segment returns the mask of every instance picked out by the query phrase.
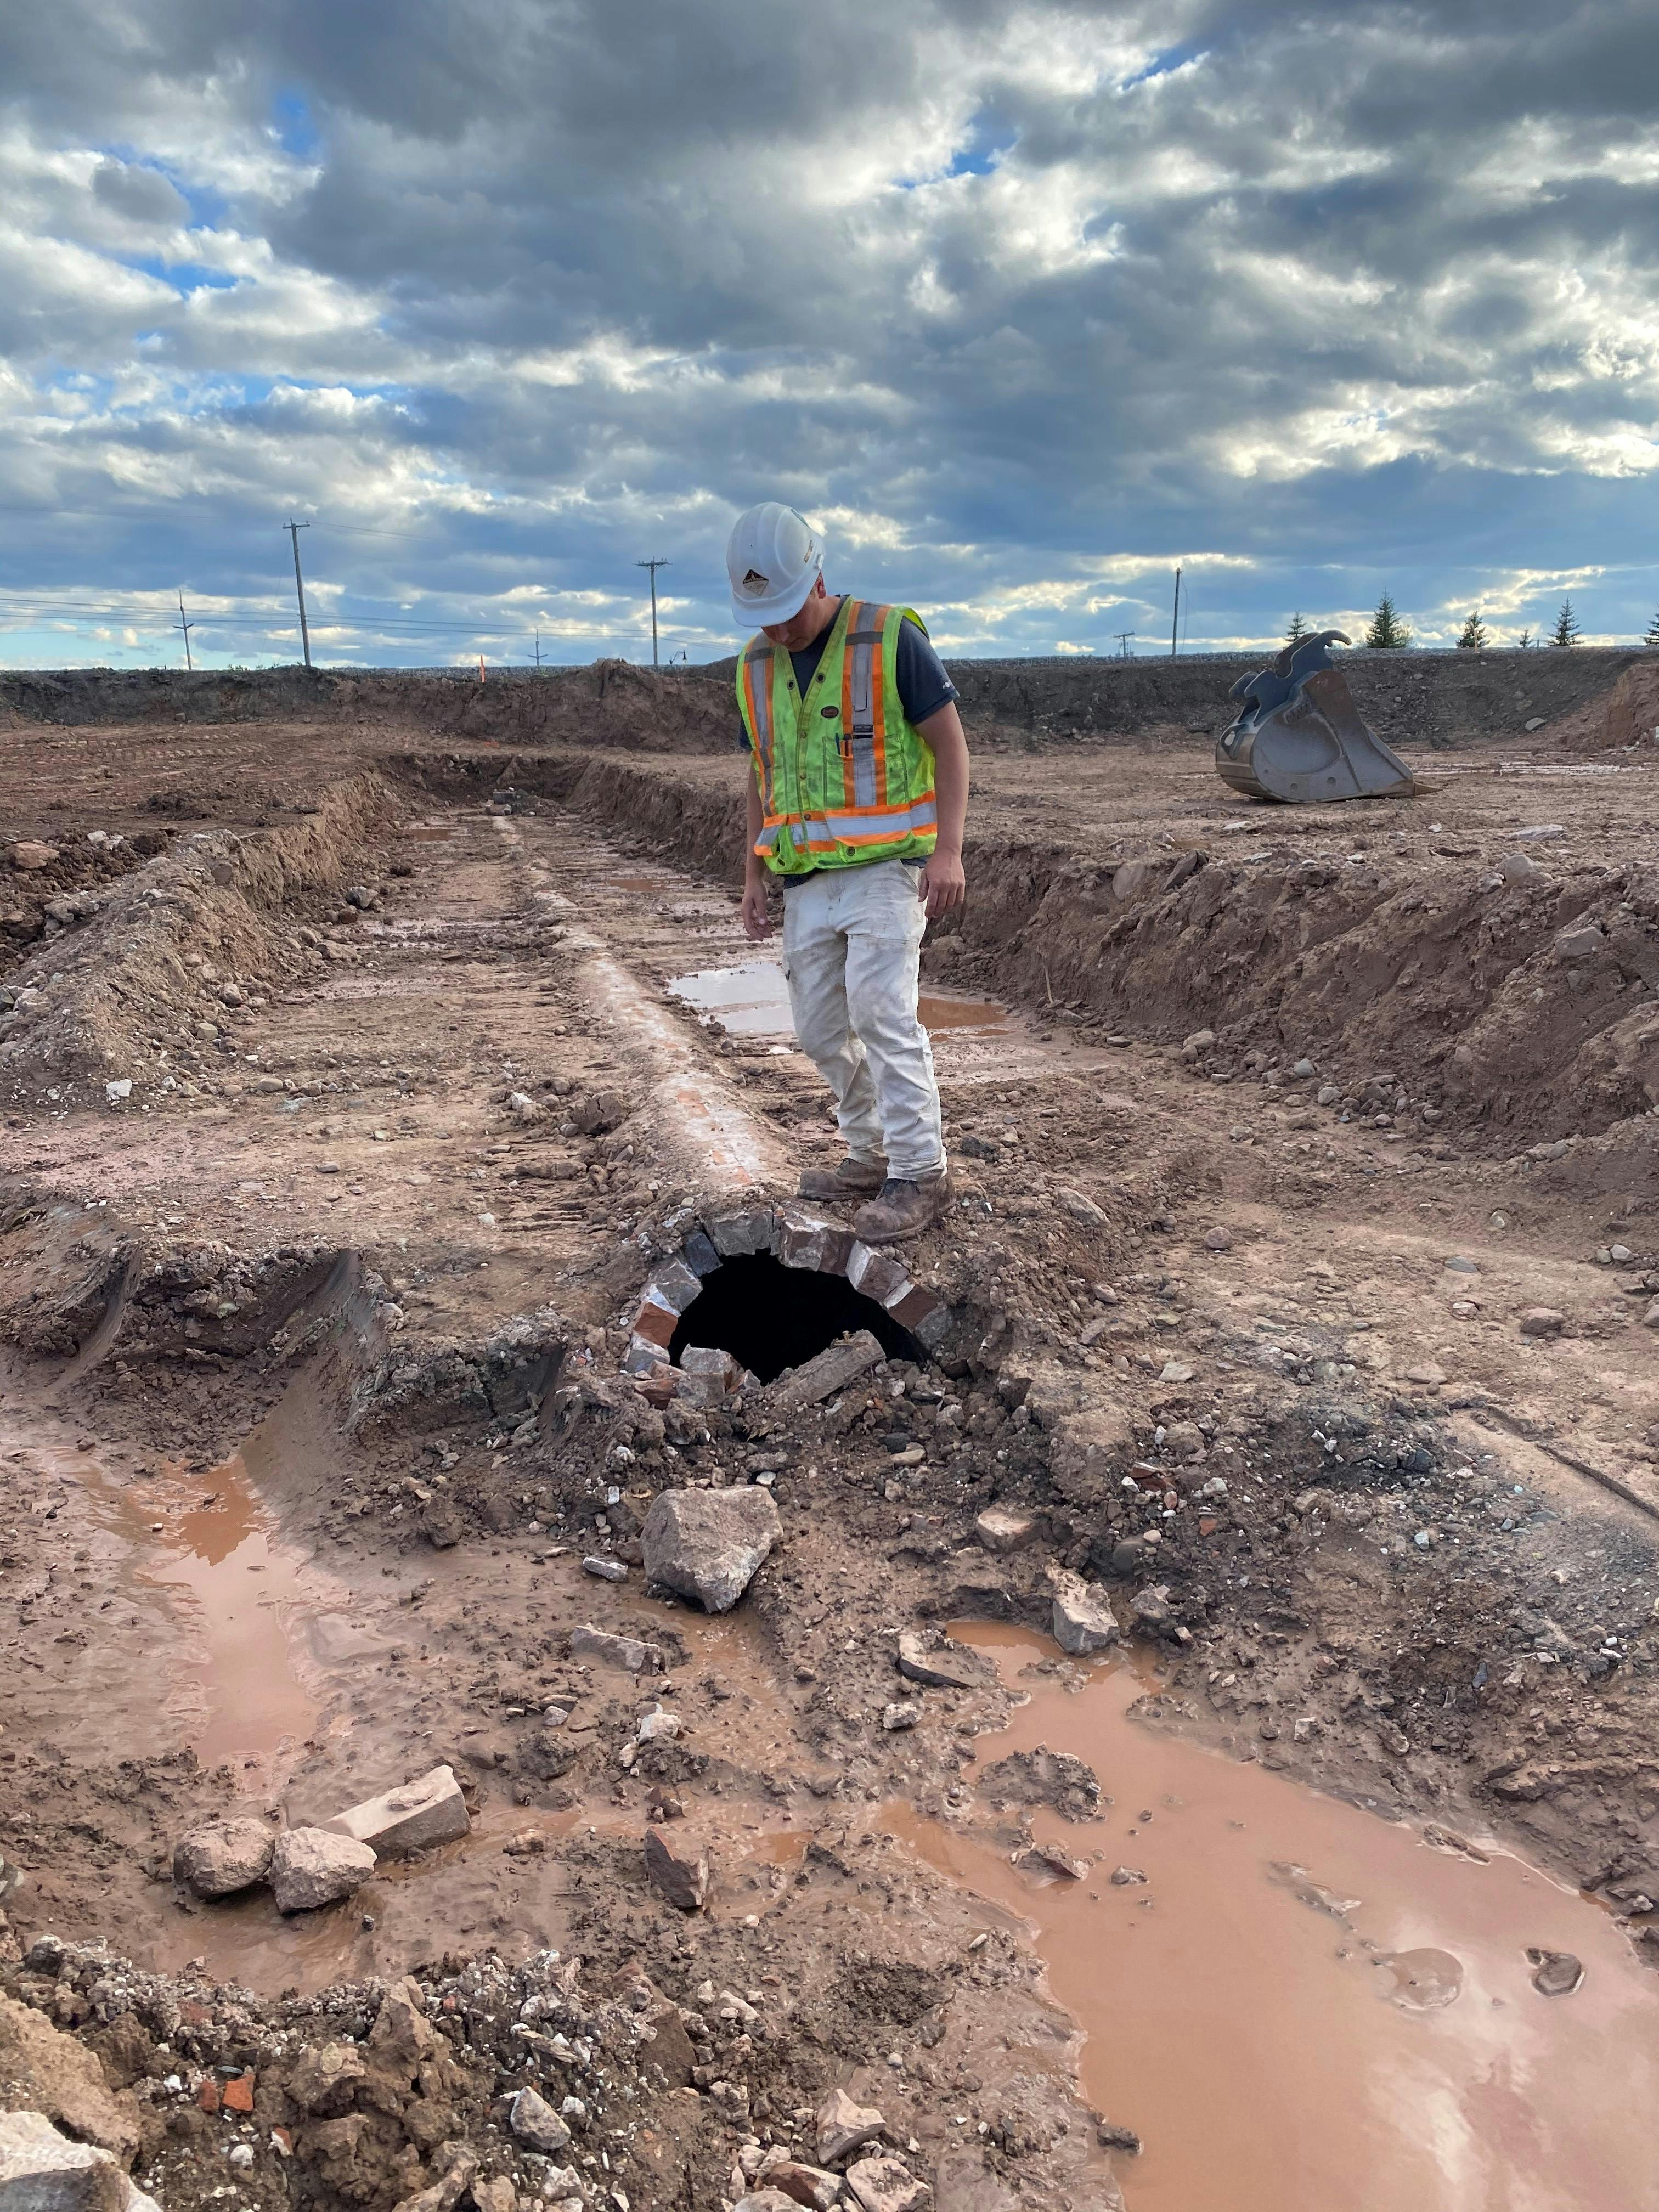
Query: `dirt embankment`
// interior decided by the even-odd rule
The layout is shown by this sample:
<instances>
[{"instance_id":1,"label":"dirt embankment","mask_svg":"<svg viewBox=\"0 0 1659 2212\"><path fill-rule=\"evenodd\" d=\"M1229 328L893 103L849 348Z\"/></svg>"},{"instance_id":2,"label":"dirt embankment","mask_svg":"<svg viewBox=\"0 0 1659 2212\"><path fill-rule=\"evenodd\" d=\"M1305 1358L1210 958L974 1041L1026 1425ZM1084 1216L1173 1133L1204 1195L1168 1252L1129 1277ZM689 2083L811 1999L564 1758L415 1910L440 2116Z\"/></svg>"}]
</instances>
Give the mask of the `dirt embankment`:
<instances>
[{"instance_id":1,"label":"dirt embankment","mask_svg":"<svg viewBox=\"0 0 1659 2212\"><path fill-rule=\"evenodd\" d=\"M1310 859L1270 838L1277 817L1253 817L1244 837L1167 836L1148 843L1146 860L1093 866L1064 846L999 835L994 814L990 835L969 840L973 899L937 945L951 972L1070 1021L1166 1041L1212 1031L1205 1062L1226 1080L1243 1055L1315 1059L1329 1073L1339 1111L1375 1090L1377 1111L1483 1131L1500 1147L1600 1134L1659 1108L1659 868L1574 860L1551 841L1524 848L1512 877L1483 867L1471 846L1462 865L1427 874L1407 860ZM690 779L635 763L527 758L465 763L457 757L427 773L454 791L497 775L734 881L744 805L735 780Z\"/></svg>"},{"instance_id":2,"label":"dirt embankment","mask_svg":"<svg viewBox=\"0 0 1659 2212\"><path fill-rule=\"evenodd\" d=\"M578 744L641 751L702 752L725 750L738 734L731 660L665 674L612 659L586 667L488 672L485 681L422 672L274 670L185 672L161 670L31 672L0 677L0 724L194 724L313 718L369 730L392 724L470 742ZM1390 744L1444 750L1563 724L1563 741L1584 750L1647 741L1659 719L1659 659L1632 649L1434 653L1352 652L1343 662L1362 714ZM954 660L948 665L962 696L963 720L981 743L1211 739L1231 720L1230 686L1263 665L1263 655L1188 660Z\"/></svg>"},{"instance_id":3,"label":"dirt embankment","mask_svg":"<svg viewBox=\"0 0 1659 2212\"><path fill-rule=\"evenodd\" d=\"M322 957L316 932L310 942L279 924L283 904L301 891L338 885L368 837L396 811L394 794L384 780L368 774L329 789L315 811L288 827L244 838L227 832L198 832L137 870L122 873L78 930L39 945L0 994L0 1096L10 1102L46 1098L66 1109L90 1086L134 1082L177 1084L180 1050L216 1042L226 1012L241 1008L256 977L271 989L307 960ZM204 1018L204 991L220 1021Z\"/></svg>"}]
</instances>

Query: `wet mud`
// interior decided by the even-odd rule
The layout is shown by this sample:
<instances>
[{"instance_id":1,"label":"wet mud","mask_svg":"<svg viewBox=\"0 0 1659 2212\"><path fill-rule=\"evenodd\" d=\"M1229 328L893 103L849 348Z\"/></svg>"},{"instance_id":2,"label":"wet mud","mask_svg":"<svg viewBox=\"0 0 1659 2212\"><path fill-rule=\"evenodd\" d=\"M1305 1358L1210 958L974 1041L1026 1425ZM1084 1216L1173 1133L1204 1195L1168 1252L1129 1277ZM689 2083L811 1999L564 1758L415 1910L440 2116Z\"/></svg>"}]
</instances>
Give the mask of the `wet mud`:
<instances>
[{"instance_id":1,"label":"wet mud","mask_svg":"<svg viewBox=\"0 0 1659 2212\"><path fill-rule=\"evenodd\" d=\"M1035 1925L1052 1989L1086 2031L1081 2075L1100 2111L1142 2136L1145 2151L1121 2170L1136 2212L1181 2212L1202 2203L1265 2212L1295 2204L1350 2212L1406 2203L1454 2212L1474 2204L1572 2209L1659 2205L1659 2175L1631 2118L1659 2093L1659 2009L1651 1983L1604 1911L1490 1840L1464 1850L1158 1732L1133 1717L1151 1685L1125 1663L1066 1662L1045 1638L962 1622L952 1633L997 1657L1006 1680L1025 1695L1007 1730L980 1740L982 1761L1043 1746L1087 1760L1111 1801L1099 1822L1073 1823L1037 1812L1031 1832L1084 1869L1061 1875L997 1837L889 1810L895 1829L929 1864ZM1568 1998L1539 1995L1528 1950L1571 1952L1584 1962L1583 1984Z\"/></svg>"},{"instance_id":2,"label":"wet mud","mask_svg":"<svg viewBox=\"0 0 1659 2212\"><path fill-rule=\"evenodd\" d=\"M922 957L958 1194L949 1217L858 1295L938 1303L944 1322L803 1407L661 1371L639 1319L683 1350L702 1221L813 1268L838 1241L786 1212L798 1173L837 1151L823 1085L789 1042L781 974L738 927L728 755L649 763L464 740L479 702L457 694L453 738L362 725L0 733L32 830L156 834L158 849L51 886L97 902L11 944L0 1024L0 1983L100 2049L121 1980L51 1947L107 1942L133 1960L131 2005L204 2010L193 2063L250 2063L260 2035L368 2034L382 1986L408 1972L489 2057L489 2092L422 2111L348 2173L293 2108L295 2166L257 2129L247 2203L379 2212L442 2184L441 2146L465 2132L527 2202L540 2188L488 2100L527 2058L487 2025L496 1984L556 1949L601 2008L668 2008L688 2040L672 2081L608 2045L621 2116L580 2175L602 2204L605 2147L634 2212L715 2212L773 2141L812 2156L811 2113L832 2086L884 2109L890 2144L951 2208L1237 2205L1644 2206L1659 1956L1659 1405L1646 1312L1659 1293L1647 1036L1650 768L1461 757L1415 811L1237 819L1179 749L1116 747L1107 775L991 753L977 787L972 906ZM443 1762L463 1784L471 1832L378 1869L349 1901L285 1921L264 1891L204 1907L172 1885L179 1836L227 1813L308 1825ZM735 1613L715 1620L647 1585L641 1529L660 1492L766 1486L781 1534ZM1036 1640L1065 1574L1115 1613L1131 1663L1063 1666ZM222 2142L175 2127L153 2091L167 2212L196 2212L223 2183ZM652 1832L709 1859L705 1909L680 1912L646 1871ZM1109 1802L1097 1821L1051 1760L1009 1765L1041 1743L1090 1762ZM1535 817L1537 878L1478 888ZM999 1664L927 1677L939 1625ZM1109 2173L1094 2113L1145 2138ZM793 1297L750 1315L775 1352Z\"/></svg>"}]
</instances>

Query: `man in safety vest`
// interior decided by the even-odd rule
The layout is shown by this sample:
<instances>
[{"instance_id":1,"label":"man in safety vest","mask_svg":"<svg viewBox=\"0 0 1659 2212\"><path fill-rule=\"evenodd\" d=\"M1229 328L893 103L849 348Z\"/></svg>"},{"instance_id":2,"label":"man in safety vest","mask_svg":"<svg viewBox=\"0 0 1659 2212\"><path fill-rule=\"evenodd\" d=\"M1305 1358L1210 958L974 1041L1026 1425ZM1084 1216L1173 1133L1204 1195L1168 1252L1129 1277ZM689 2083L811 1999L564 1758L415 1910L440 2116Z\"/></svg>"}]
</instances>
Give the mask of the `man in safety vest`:
<instances>
[{"instance_id":1,"label":"man in safety vest","mask_svg":"<svg viewBox=\"0 0 1659 2212\"><path fill-rule=\"evenodd\" d=\"M908 609L827 593L819 536L793 508L768 501L738 520L726 549L733 612L750 637L738 659L738 694L751 763L743 926L753 940L769 934L768 878L783 890L783 963L796 1036L834 1092L847 1155L836 1169L807 1170L800 1194L820 1200L863 1200L852 1225L866 1243L890 1243L919 1233L943 1213L950 1195L940 1102L928 1037L918 1017L919 957L926 921L958 907L964 896L963 842L969 787L969 757L954 689L917 616Z\"/></svg>"}]
</instances>

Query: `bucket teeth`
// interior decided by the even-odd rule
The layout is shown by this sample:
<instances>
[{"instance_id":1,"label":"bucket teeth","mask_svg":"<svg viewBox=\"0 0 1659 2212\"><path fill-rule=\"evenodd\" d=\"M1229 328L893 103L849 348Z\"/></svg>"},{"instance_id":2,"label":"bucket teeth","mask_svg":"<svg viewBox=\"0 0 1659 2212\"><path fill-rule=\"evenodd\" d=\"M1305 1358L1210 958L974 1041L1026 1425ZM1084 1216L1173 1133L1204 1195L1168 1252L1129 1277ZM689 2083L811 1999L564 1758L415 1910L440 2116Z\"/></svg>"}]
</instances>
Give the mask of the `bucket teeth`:
<instances>
[{"instance_id":1,"label":"bucket teeth","mask_svg":"<svg viewBox=\"0 0 1659 2212\"><path fill-rule=\"evenodd\" d=\"M1241 704L1234 721L1216 742L1216 769L1229 786L1252 798L1291 804L1310 804L1351 799L1415 796L1415 781L1403 762L1367 727L1356 708L1344 676L1328 652L1332 642L1349 643L1346 635L1334 629L1304 639L1281 651L1269 667L1234 684L1231 696Z\"/></svg>"}]
</instances>

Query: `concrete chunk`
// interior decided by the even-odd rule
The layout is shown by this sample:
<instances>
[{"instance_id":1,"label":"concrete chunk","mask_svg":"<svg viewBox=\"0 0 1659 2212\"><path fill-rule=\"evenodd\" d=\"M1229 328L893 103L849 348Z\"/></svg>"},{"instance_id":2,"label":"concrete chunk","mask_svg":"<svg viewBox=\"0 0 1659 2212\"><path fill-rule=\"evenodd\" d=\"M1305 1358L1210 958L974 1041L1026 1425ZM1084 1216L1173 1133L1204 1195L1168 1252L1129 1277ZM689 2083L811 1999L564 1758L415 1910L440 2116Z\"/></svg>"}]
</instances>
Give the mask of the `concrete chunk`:
<instances>
[{"instance_id":1,"label":"concrete chunk","mask_svg":"<svg viewBox=\"0 0 1659 2212\"><path fill-rule=\"evenodd\" d=\"M398 1856L463 1837L470 1833L471 1820L459 1787L449 1765L441 1764L413 1781L353 1806L324 1824L325 1832L344 1836L370 1846L378 1856Z\"/></svg>"},{"instance_id":2,"label":"concrete chunk","mask_svg":"<svg viewBox=\"0 0 1659 2212\"><path fill-rule=\"evenodd\" d=\"M781 1377L768 1389L760 1401L761 1412L769 1419L787 1418L836 1394L880 1364L884 1356L878 1340L869 1331L860 1331L821 1352L799 1368Z\"/></svg>"}]
</instances>

